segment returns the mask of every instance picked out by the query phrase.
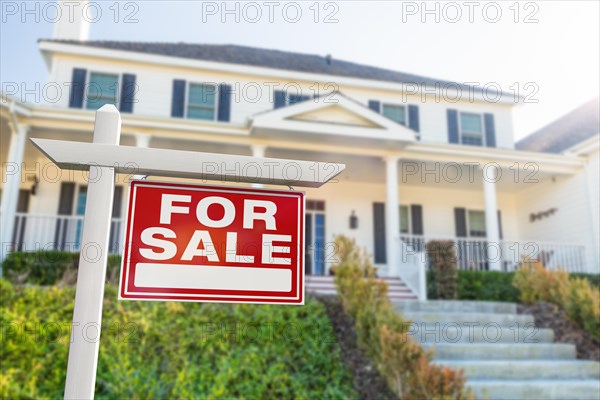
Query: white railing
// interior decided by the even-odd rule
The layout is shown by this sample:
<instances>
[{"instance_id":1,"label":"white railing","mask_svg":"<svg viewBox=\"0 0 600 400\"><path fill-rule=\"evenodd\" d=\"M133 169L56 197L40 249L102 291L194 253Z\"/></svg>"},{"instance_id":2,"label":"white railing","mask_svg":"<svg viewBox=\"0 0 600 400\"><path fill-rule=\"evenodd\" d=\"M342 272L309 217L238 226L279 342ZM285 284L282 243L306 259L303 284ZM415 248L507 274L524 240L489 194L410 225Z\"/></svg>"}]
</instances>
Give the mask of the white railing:
<instances>
[{"instance_id":1,"label":"white railing","mask_svg":"<svg viewBox=\"0 0 600 400\"><path fill-rule=\"evenodd\" d=\"M419 300L427 300L426 279L426 260L416 248L411 244L402 240L400 241L401 255L400 264L395 268L391 268L389 271L392 275L400 277L407 286L418 296Z\"/></svg>"},{"instance_id":2,"label":"white railing","mask_svg":"<svg viewBox=\"0 0 600 400\"><path fill-rule=\"evenodd\" d=\"M80 251L81 247L81 236L83 229L83 216L59 215L29 214L27 213L16 213L15 222L12 238L12 244L13 250L27 251L48 250ZM123 248L123 230L122 219L118 218L112 218L109 247L110 253L121 253Z\"/></svg>"},{"instance_id":3,"label":"white railing","mask_svg":"<svg viewBox=\"0 0 600 400\"><path fill-rule=\"evenodd\" d=\"M501 260L501 271L514 271L522 260L539 260L548 268L556 269L561 268L569 272L586 272L585 253L585 246L576 244L530 241L520 241L502 240L498 243L492 243L483 238L445 238L414 235L402 235L401 240L409 247L402 247L402 251L407 253L402 255L403 259L416 254L424 260L426 267L430 267L426 247L430 241L450 241L454 243L457 265L459 269L468 270L490 270L490 261Z\"/></svg>"}]
</instances>

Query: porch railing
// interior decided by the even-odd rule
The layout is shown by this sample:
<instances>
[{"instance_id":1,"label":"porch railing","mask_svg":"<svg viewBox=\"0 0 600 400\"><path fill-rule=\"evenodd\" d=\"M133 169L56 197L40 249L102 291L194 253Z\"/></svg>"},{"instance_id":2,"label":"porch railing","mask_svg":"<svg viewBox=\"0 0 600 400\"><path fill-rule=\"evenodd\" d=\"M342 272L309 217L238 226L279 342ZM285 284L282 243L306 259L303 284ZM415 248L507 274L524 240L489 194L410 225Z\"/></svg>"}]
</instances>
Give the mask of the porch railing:
<instances>
[{"instance_id":1,"label":"porch railing","mask_svg":"<svg viewBox=\"0 0 600 400\"><path fill-rule=\"evenodd\" d=\"M408 246L402 250L414 254L419 254L423 259L427 268L430 268L426 246L430 241L450 241L454 243L458 268L465 270L490 270L490 261L500 260L501 271L514 271L523 259L536 260L540 261L548 268L556 269L561 268L569 272L586 272L585 251L585 246L576 244L534 241L522 241L502 240L498 243L492 243L483 238L446 238L412 235L402 235L401 240Z\"/></svg>"},{"instance_id":2,"label":"porch railing","mask_svg":"<svg viewBox=\"0 0 600 400\"><path fill-rule=\"evenodd\" d=\"M77 251L81 250L81 237L83 230L83 216L31 214L25 213L17 213L12 238L12 250L23 251L51 250ZM111 229L109 243L109 253L121 253L124 245L123 237L123 221L119 218L112 218Z\"/></svg>"}]
</instances>

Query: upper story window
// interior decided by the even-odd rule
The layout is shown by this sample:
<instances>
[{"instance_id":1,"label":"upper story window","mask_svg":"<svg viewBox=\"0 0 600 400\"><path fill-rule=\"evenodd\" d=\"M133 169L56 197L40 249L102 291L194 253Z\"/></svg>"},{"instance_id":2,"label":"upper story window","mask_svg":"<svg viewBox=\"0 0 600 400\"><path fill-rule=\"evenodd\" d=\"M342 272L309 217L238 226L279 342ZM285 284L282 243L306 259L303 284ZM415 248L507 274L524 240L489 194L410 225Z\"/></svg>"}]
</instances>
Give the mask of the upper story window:
<instances>
[{"instance_id":1,"label":"upper story window","mask_svg":"<svg viewBox=\"0 0 600 400\"><path fill-rule=\"evenodd\" d=\"M138 90L136 82L136 75L127 73L114 73L91 71L81 68L73 68L69 97L69 107L82 109L95 110L107 104L113 104L118 107L122 113L132 113L136 99L136 94Z\"/></svg>"},{"instance_id":2,"label":"upper story window","mask_svg":"<svg viewBox=\"0 0 600 400\"><path fill-rule=\"evenodd\" d=\"M119 75L117 74L90 72L87 88L86 101L86 109L95 110L107 104L111 104L118 105L118 101Z\"/></svg>"},{"instance_id":3,"label":"upper story window","mask_svg":"<svg viewBox=\"0 0 600 400\"><path fill-rule=\"evenodd\" d=\"M297 94L299 93L294 94L288 93L282 90L274 90L274 108L276 109L291 105L305 101L312 97L308 95Z\"/></svg>"},{"instance_id":4,"label":"upper story window","mask_svg":"<svg viewBox=\"0 0 600 400\"><path fill-rule=\"evenodd\" d=\"M197 84L191 83L189 85L187 107L187 118L209 120L215 120L216 118L217 92L218 93L216 85L204 84Z\"/></svg>"},{"instance_id":5,"label":"upper story window","mask_svg":"<svg viewBox=\"0 0 600 400\"><path fill-rule=\"evenodd\" d=\"M407 113L406 112L406 106L402 105L386 104L382 104L381 114L384 116L402 125L406 126Z\"/></svg>"},{"instance_id":6,"label":"upper story window","mask_svg":"<svg viewBox=\"0 0 600 400\"><path fill-rule=\"evenodd\" d=\"M482 115L473 113L460 113L460 136L462 144L480 146L484 146L484 137L483 120Z\"/></svg>"},{"instance_id":7,"label":"upper story window","mask_svg":"<svg viewBox=\"0 0 600 400\"><path fill-rule=\"evenodd\" d=\"M469 237L486 237L486 233L485 212L481 211L469 210L467 214L467 219L468 233Z\"/></svg>"}]
</instances>

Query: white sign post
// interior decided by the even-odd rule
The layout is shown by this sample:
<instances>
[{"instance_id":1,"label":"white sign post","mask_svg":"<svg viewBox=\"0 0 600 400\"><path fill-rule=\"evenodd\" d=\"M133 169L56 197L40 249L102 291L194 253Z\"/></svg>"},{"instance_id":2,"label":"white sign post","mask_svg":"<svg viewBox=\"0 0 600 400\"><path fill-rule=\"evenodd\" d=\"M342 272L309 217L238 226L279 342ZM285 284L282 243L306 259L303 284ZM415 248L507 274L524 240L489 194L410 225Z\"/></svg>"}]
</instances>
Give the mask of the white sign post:
<instances>
[{"instance_id":1,"label":"white sign post","mask_svg":"<svg viewBox=\"0 0 600 400\"><path fill-rule=\"evenodd\" d=\"M119 146L121 123L120 113L113 105L105 105L97 111L94 130L93 143L87 143L42 139L30 139L32 143L61 168L89 170L89 179L80 255L71 340L64 399L93 399L94 393L102 316L102 310L115 179L115 173L136 174L262 184L271 184L304 187L320 187L343 171L346 165L341 164L183 151Z\"/></svg>"},{"instance_id":2,"label":"white sign post","mask_svg":"<svg viewBox=\"0 0 600 400\"><path fill-rule=\"evenodd\" d=\"M88 187L79 262L71 341L69 353L64 399L91 399L94 395L97 363L102 317L102 311L107 263L110 228L115 181L115 168L105 167L90 167ZM106 105L97 110L93 138L93 143L118 145L120 140L121 120L118 110L113 105Z\"/></svg>"}]
</instances>

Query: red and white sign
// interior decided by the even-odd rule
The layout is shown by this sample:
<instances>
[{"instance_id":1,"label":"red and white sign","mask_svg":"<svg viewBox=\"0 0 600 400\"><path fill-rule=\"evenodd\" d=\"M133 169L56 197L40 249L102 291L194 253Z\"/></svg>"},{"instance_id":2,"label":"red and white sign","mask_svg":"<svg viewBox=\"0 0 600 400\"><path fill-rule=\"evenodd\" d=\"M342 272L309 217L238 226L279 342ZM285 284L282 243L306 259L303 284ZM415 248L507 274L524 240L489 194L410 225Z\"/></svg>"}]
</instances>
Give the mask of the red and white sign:
<instances>
[{"instance_id":1,"label":"red and white sign","mask_svg":"<svg viewBox=\"0 0 600 400\"><path fill-rule=\"evenodd\" d=\"M304 194L300 192L181 184L145 181L133 181L130 185L125 251L123 257L119 294L119 299L138 300L167 300L209 302L304 304Z\"/></svg>"}]
</instances>

